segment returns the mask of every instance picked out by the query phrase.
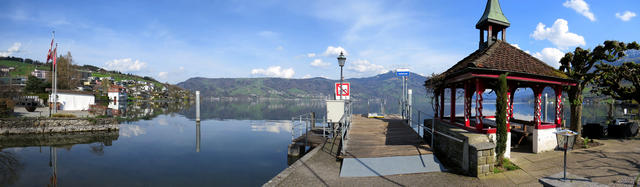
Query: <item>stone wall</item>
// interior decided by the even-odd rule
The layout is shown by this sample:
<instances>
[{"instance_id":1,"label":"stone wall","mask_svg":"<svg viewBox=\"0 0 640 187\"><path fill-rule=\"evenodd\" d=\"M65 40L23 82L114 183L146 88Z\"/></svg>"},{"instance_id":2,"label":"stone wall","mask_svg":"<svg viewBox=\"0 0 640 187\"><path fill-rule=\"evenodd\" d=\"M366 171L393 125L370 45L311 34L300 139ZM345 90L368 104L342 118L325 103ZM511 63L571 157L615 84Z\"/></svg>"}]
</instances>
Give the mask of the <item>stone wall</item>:
<instances>
[{"instance_id":1,"label":"stone wall","mask_svg":"<svg viewBox=\"0 0 640 187\"><path fill-rule=\"evenodd\" d=\"M0 121L0 134L17 134L40 133L74 132L95 131L104 131L119 130L118 120L114 118L2 118Z\"/></svg>"},{"instance_id":2,"label":"stone wall","mask_svg":"<svg viewBox=\"0 0 640 187\"><path fill-rule=\"evenodd\" d=\"M454 126L436 120L435 131L448 135L447 136L436 133L434 137L434 145L431 146L439 160L452 169L461 171L471 176L484 176L493 173L493 168L495 164L495 144L488 135L484 134L470 132L455 126ZM424 124L431 130L432 120L430 119L425 119ZM431 142L431 135L426 132L424 134L425 142ZM456 139L461 141L454 140Z\"/></svg>"}]
</instances>

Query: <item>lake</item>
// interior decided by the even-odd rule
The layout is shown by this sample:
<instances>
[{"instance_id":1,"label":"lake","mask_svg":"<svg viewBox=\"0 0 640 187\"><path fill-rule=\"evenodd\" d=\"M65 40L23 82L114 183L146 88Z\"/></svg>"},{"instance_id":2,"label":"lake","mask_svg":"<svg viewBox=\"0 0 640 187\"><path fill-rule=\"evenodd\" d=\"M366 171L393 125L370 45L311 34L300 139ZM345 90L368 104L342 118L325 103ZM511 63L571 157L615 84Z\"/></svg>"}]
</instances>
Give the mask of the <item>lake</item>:
<instances>
[{"instance_id":1,"label":"lake","mask_svg":"<svg viewBox=\"0 0 640 187\"><path fill-rule=\"evenodd\" d=\"M318 118L322 118L325 114L323 100L254 100L252 101L206 101L201 106L201 124L195 122L195 107L191 105L157 104L135 104L127 107L131 121L122 123L118 132L82 133L4 136L0 142L0 186L43 186L55 184L62 186L249 186L261 186L288 166L287 147L291 140L291 117L313 111L317 113ZM585 119L590 120L600 120L606 118L608 107L603 105L585 105ZM378 112L382 110L381 100L369 102L358 102L354 104L354 113ZM533 116L533 103L517 103L514 112L524 118ZM383 108L388 113L398 113L397 101L387 101ZM429 105L418 102L416 108L432 116ZM493 104L485 104L485 114L495 108ZM463 105L459 105L460 112Z\"/></svg>"}]
</instances>

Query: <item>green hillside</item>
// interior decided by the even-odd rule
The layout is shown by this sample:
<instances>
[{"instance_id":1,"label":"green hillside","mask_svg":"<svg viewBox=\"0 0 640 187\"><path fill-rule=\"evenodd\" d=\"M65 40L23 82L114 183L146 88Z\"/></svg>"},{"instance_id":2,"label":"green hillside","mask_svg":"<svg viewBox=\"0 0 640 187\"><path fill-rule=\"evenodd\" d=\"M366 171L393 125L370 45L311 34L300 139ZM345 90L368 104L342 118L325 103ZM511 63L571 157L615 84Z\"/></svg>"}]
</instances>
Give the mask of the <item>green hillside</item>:
<instances>
[{"instance_id":1,"label":"green hillside","mask_svg":"<svg viewBox=\"0 0 640 187\"><path fill-rule=\"evenodd\" d=\"M12 77L28 76L33 71L37 68L37 69L42 70L50 70L50 66L45 65L41 66L37 66L35 65L17 61L4 60L0 60L0 66L4 66L17 68L14 70L9 72L9 75Z\"/></svg>"}]
</instances>

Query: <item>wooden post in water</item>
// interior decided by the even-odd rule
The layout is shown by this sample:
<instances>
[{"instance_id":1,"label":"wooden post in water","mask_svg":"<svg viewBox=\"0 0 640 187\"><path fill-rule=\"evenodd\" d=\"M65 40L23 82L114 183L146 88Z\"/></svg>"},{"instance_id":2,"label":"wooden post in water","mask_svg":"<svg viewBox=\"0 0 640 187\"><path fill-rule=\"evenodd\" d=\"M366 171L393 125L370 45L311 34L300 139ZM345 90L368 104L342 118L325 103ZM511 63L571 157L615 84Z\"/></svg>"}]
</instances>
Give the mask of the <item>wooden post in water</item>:
<instances>
[{"instance_id":1,"label":"wooden post in water","mask_svg":"<svg viewBox=\"0 0 640 187\"><path fill-rule=\"evenodd\" d=\"M196 121L199 122L200 122L200 91L196 91Z\"/></svg>"}]
</instances>

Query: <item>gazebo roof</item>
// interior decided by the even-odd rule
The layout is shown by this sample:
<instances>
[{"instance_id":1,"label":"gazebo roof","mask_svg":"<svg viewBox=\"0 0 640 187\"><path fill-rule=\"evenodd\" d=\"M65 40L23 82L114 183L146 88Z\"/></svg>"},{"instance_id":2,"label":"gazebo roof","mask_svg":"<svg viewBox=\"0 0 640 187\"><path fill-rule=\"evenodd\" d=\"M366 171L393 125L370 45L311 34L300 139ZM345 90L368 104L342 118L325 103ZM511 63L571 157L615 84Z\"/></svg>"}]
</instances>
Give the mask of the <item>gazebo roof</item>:
<instances>
[{"instance_id":1,"label":"gazebo roof","mask_svg":"<svg viewBox=\"0 0 640 187\"><path fill-rule=\"evenodd\" d=\"M434 78L438 79L447 78L445 79L452 78L457 75L470 71L495 72L497 73L506 72L551 79L562 79L567 80L568 78L564 73L550 66L527 53L503 41L498 40L489 47L480 48L457 63L439 76Z\"/></svg>"}]
</instances>

